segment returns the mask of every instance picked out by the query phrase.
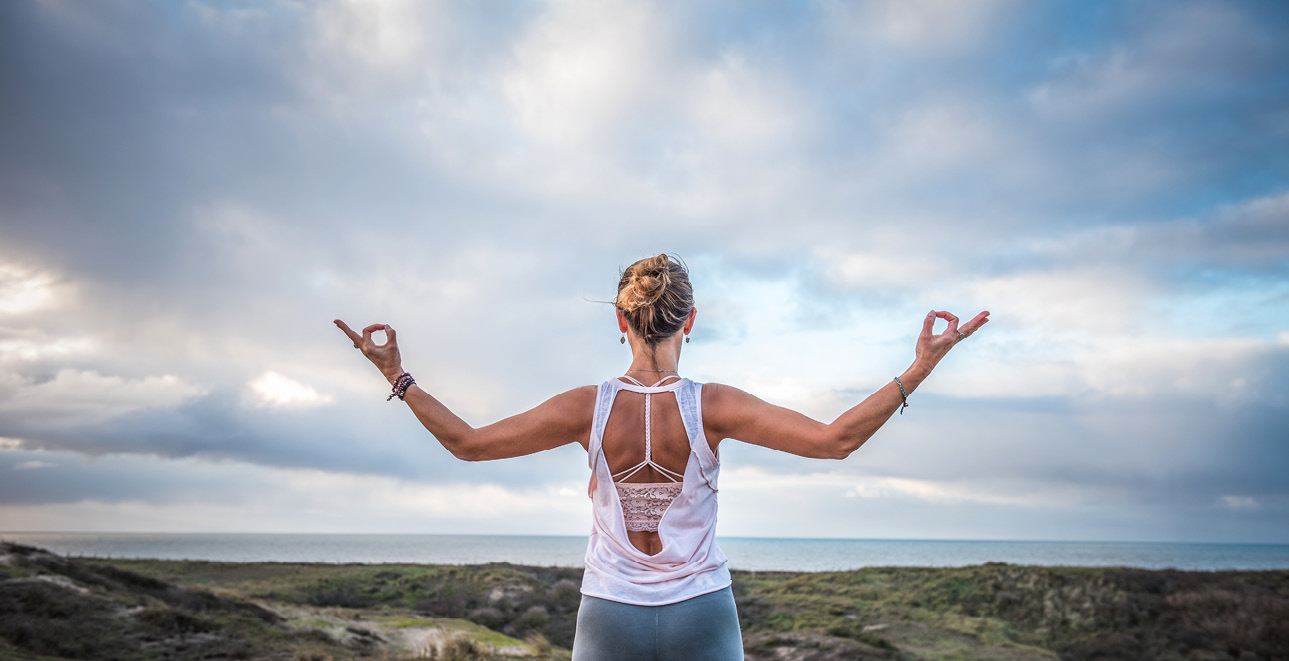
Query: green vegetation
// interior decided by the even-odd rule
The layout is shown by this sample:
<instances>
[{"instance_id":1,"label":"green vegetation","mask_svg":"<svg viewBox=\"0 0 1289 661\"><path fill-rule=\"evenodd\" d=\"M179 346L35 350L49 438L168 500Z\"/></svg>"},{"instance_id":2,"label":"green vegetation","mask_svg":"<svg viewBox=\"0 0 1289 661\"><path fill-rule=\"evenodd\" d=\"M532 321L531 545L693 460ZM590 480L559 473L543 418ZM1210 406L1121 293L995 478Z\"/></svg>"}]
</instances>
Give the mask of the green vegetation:
<instances>
[{"instance_id":1,"label":"green vegetation","mask_svg":"<svg viewBox=\"0 0 1289 661\"><path fill-rule=\"evenodd\" d=\"M1002 659L1039 658L1087 659L1268 659L1289 657L1289 571L1211 572L1156 571L1125 568L1035 567L990 564L963 568L872 568L849 572L741 574L736 581L736 594L749 651L763 633L767 641L786 634L821 634L864 647L865 655L873 658Z\"/></svg>"},{"instance_id":2,"label":"green vegetation","mask_svg":"<svg viewBox=\"0 0 1289 661\"><path fill-rule=\"evenodd\" d=\"M185 561L64 559L33 549L8 545L0 549L0 657L101 659L212 658L350 659L354 658L523 659L568 658L579 600L580 570L499 565L463 566L193 562ZM1289 571L1208 572L1154 571L1123 568L1037 567L989 564L962 568L877 568L829 573L735 572L735 589L748 659L1187 659L1289 659Z\"/></svg>"},{"instance_id":3,"label":"green vegetation","mask_svg":"<svg viewBox=\"0 0 1289 661\"><path fill-rule=\"evenodd\" d=\"M509 598L523 592L555 592L564 588L549 570L536 570L534 574L494 567L474 575L455 567L404 567L397 570L373 566L208 563L112 562L60 557L35 548L6 544L0 546L0 658L101 660L190 659L278 659L294 661L327 661L364 658L394 659L407 658L471 661L493 659L568 659L568 651L555 649L537 629L550 623L525 600ZM480 623L442 612L474 605L494 594L504 597L494 624L527 634L522 641Z\"/></svg>"},{"instance_id":4,"label":"green vegetation","mask_svg":"<svg viewBox=\"0 0 1289 661\"><path fill-rule=\"evenodd\" d=\"M524 567L500 563L478 566L273 563L231 563L143 560L86 560L92 564L126 569L184 586L209 590L220 594L265 602L324 608L365 609L377 612L406 611L421 617L465 619L516 640L537 634L563 648L571 648L580 596L581 569Z\"/></svg>"}]
</instances>

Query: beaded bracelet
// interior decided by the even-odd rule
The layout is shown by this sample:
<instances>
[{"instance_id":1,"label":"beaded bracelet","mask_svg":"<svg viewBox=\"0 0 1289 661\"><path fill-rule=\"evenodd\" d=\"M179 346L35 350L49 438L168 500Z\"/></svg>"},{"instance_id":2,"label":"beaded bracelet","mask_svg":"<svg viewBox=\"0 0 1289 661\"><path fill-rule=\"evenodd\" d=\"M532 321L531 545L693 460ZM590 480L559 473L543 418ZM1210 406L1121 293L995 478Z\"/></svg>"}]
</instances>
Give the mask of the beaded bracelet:
<instances>
[{"instance_id":1,"label":"beaded bracelet","mask_svg":"<svg viewBox=\"0 0 1289 661\"><path fill-rule=\"evenodd\" d=\"M416 382L410 373L404 372L395 380L391 394L387 397L387 401L392 400L396 395L402 401L408 388Z\"/></svg>"},{"instance_id":2,"label":"beaded bracelet","mask_svg":"<svg viewBox=\"0 0 1289 661\"><path fill-rule=\"evenodd\" d=\"M904 411L909 405L907 399L907 395L898 377L894 377L894 379L898 386L899 386L903 403L900 409L900 414L902 415Z\"/></svg>"}]
</instances>

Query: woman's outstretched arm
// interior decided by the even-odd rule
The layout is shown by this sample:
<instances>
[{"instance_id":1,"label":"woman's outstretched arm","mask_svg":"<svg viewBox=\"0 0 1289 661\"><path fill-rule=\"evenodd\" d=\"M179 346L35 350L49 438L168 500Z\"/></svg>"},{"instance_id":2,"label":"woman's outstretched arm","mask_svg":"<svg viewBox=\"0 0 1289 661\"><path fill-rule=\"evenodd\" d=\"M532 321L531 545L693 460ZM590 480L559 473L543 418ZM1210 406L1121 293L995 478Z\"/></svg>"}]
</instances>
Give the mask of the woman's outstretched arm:
<instances>
[{"instance_id":1,"label":"woman's outstretched arm","mask_svg":"<svg viewBox=\"0 0 1289 661\"><path fill-rule=\"evenodd\" d=\"M771 404L736 388L717 384L708 384L703 387L703 417L710 445L715 449L721 439L730 438L806 457L844 459L861 446L904 404L899 384L893 380L827 425L793 410ZM916 346L916 357L913 363L899 378L906 395L911 395L953 346L988 322L988 311L982 312L959 329L957 317L947 312L932 311L927 316ZM937 317L948 320L948 328L937 336L932 330Z\"/></svg>"},{"instance_id":2,"label":"woman's outstretched arm","mask_svg":"<svg viewBox=\"0 0 1289 661\"><path fill-rule=\"evenodd\" d=\"M468 461L480 461L522 456L576 442L585 445L589 437L596 387L588 386L561 393L530 410L483 427L473 428L425 390L414 384L405 391L404 399L418 419L433 436L456 457ZM380 371L392 385L403 371L395 330L386 324L375 324L365 327L361 336L336 318L335 323ZM375 344L370 334L377 331L386 331L386 344Z\"/></svg>"}]
</instances>

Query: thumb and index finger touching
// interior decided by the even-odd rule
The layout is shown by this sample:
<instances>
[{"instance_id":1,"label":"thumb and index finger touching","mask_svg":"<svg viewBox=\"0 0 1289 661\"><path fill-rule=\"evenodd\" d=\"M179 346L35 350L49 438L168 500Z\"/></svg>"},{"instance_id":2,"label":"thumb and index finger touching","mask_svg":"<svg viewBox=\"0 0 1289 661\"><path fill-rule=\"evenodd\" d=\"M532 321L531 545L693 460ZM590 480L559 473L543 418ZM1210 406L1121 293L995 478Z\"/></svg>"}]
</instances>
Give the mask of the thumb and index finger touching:
<instances>
[{"instance_id":1,"label":"thumb and index finger touching","mask_svg":"<svg viewBox=\"0 0 1289 661\"><path fill-rule=\"evenodd\" d=\"M933 329L937 316L937 312L933 310L925 317L922 333L923 336L931 336L933 333Z\"/></svg>"},{"instance_id":2,"label":"thumb and index finger touching","mask_svg":"<svg viewBox=\"0 0 1289 661\"><path fill-rule=\"evenodd\" d=\"M948 327L942 335L950 334L954 334L958 332L958 317L946 311L941 311L931 310L924 320L923 335L929 336L934 335L933 329L937 319L942 318L948 322Z\"/></svg>"},{"instance_id":3,"label":"thumb and index finger touching","mask_svg":"<svg viewBox=\"0 0 1289 661\"><path fill-rule=\"evenodd\" d=\"M959 327L959 318L949 312L932 310L925 318L922 334L926 336L934 335L933 329L937 319L942 318L946 320L948 325L942 335L951 336L961 333L972 333L988 321L989 311L983 311L977 315L973 319Z\"/></svg>"},{"instance_id":4,"label":"thumb and index finger touching","mask_svg":"<svg viewBox=\"0 0 1289 661\"><path fill-rule=\"evenodd\" d=\"M364 328L361 336L340 319L335 319L334 322L354 343L356 347L371 341L371 333L382 330L386 332L387 339L386 343L394 341L396 337L395 330L390 326L386 324L373 324Z\"/></svg>"}]
</instances>

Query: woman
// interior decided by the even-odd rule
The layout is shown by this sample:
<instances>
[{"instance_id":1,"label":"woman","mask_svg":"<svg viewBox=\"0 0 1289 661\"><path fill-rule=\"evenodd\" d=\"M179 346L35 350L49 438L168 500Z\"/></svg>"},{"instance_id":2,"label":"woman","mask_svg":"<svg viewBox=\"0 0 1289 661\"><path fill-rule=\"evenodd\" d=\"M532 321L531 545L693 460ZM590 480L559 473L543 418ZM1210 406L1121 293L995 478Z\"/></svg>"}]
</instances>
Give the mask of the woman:
<instances>
[{"instance_id":1,"label":"woman","mask_svg":"<svg viewBox=\"0 0 1289 661\"><path fill-rule=\"evenodd\" d=\"M679 261L662 254L635 262L621 274L615 305L621 341L630 345L633 360L623 376L559 394L529 411L481 428L473 428L415 383L403 369L394 329L383 323L365 327L361 336L339 320L334 321L394 385L393 395L404 400L431 434L459 459L478 461L516 457L576 442L587 449L594 523L589 541L573 653L576 661L652 659L742 659L742 643L725 557L714 541L720 442L733 439L807 457L844 459L871 437L931 372L950 348L988 322L985 311L960 328L954 314L933 311L926 316L910 368L828 425L728 386L696 383L679 376L677 362L697 317L687 270ZM947 319L948 329L937 335L932 332L936 318ZM374 344L371 334L386 331L386 344Z\"/></svg>"}]
</instances>

